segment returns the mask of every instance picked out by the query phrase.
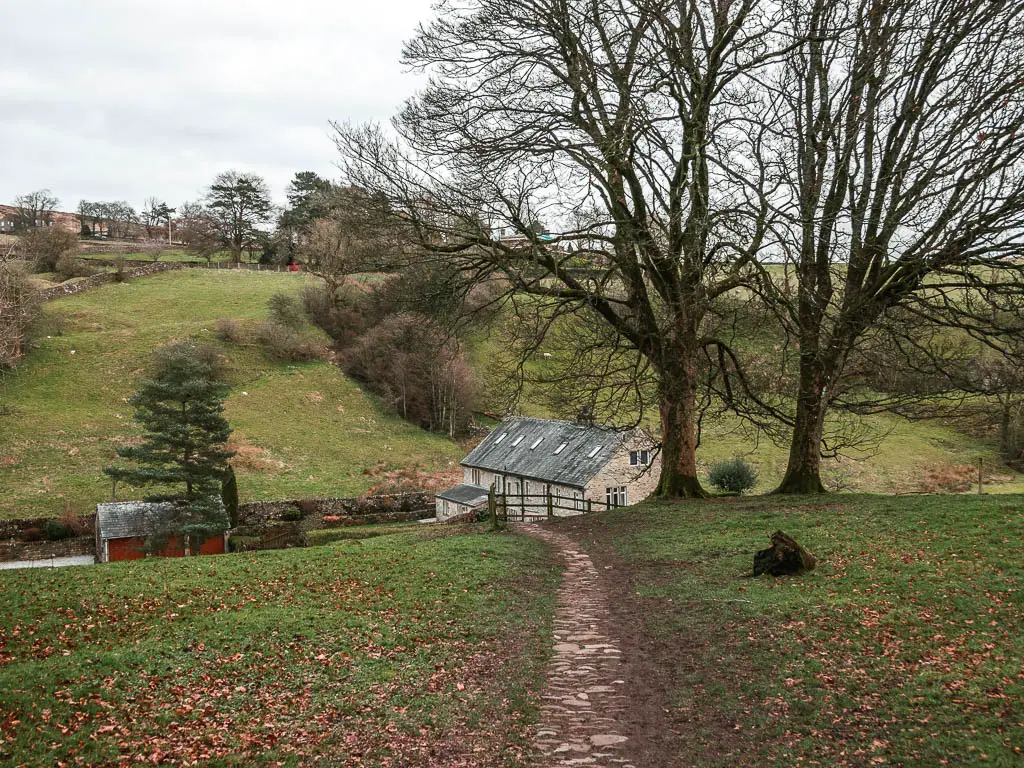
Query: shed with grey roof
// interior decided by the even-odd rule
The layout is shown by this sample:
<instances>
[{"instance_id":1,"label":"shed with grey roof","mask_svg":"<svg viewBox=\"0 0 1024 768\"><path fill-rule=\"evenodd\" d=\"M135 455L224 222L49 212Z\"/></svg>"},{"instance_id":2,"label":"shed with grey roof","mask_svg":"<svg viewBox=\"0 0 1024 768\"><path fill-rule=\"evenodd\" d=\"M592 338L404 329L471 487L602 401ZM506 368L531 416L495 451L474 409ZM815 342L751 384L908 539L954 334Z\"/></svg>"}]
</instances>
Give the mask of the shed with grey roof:
<instances>
[{"instance_id":1,"label":"shed with grey roof","mask_svg":"<svg viewBox=\"0 0 1024 768\"><path fill-rule=\"evenodd\" d=\"M227 532L219 533L200 543L190 541L188 537L174 532L175 519L177 510L174 504L133 501L103 503L97 506L96 525L97 555L100 562L140 559L150 554L173 557L188 556L194 554L221 554L227 551ZM162 539L156 547L150 546L157 535Z\"/></svg>"},{"instance_id":2,"label":"shed with grey roof","mask_svg":"<svg viewBox=\"0 0 1024 768\"><path fill-rule=\"evenodd\" d=\"M514 507L521 519L548 517L548 511L558 516L583 513L589 509L633 504L645 498L656 486L660 472L660 457L652 440L642 429L620 430L595 425L525 417L510 417L501 422L461 463L464 474L463 484L437 495L437 515L442 518L469 511L474 505L456 500L453 496L468 493L460 488L482 489L484 496L492 487L513 516ZM478 506L483 501L478 497L472 500Z\"/></svg>"}]
</instances>

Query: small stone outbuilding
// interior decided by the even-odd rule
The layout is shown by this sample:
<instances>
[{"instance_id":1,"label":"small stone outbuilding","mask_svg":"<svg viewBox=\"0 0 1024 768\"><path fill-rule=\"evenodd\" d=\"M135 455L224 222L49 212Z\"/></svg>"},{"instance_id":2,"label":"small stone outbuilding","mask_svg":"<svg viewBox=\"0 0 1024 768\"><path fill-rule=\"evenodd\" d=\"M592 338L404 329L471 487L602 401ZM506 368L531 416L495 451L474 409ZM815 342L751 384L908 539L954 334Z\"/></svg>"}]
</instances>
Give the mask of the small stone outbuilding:
<instances>
[{"instance_id":1,"label":"small stone outbuilding","mask_svg":"<svg viewBox=\"0 0 1024 768\"><path fill-rule=\"evenodd\" d=\"M140 559L150 556L181 557L197 555L224 554L227 550L227 532L220 533L199 544L183 534L166 536L156 547L150 546L158 533L167 531L176 511L173 504L127 501L106 503L97 505L96 526L96 553L98 562L109 562Z\"/></svg>"},{"instance_id":2,"label":"small stone outbuilding","mask_svg":"<svg viewBox=\"0 0 1024 768\"><path fill-rule=\"evenodd\" d=\"M464 475L462 484L437 494L435 504L438 519L445 519L472 511L486 505L489 489L504 498L510 516L526 520L547 517L545 508L549 503L553 516L568 516L582 514L589 510L632 505L642 501L655 490L660 476L660 457L653 441L643 429L618 430L588 424L523 417L509 417L498 426L461 462Z\"/></svg>"}]
</instances>

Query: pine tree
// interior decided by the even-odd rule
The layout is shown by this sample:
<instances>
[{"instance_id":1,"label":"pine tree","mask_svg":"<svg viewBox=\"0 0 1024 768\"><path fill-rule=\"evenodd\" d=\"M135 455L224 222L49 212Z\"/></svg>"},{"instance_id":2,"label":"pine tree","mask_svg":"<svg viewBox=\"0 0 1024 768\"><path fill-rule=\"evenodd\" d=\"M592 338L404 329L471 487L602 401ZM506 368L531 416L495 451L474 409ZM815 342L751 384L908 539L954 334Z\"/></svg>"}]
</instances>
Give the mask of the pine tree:
<instances>
[{"instance_id":1,"label":"pine tree","mask_svg":"<svg viewBox=\"0 0 1024 768\"><path fill-rule=\"evenodd\" d=\"M151 375L129 401L135 408L135 418L144 428L143 440L139 445L124 446L116 450L119 456L134 463L134 467L105 467L104 472L114 480L138 487L156 487L161 493L147 497L146 501L173 501L177 512L166 522L169 535L184 534L199 542L224 530L229 525L221 499L221 483L227 476L229 458L234 454L225 447L231 429L222 414L229 386L222 381L215 351L183 340L158 349L153 354Z\"/></svg>"}]
</instances>

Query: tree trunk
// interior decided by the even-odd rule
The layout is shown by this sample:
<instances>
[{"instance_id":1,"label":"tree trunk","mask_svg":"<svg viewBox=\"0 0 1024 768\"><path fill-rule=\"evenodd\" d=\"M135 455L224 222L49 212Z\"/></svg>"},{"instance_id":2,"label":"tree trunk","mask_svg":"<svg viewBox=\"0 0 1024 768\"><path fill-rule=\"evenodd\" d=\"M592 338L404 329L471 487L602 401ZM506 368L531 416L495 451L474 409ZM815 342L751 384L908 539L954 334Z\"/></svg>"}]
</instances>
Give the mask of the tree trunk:
<instances>
[{"instance_id":1,"label":"tree trunk","mask_svg":"<svg viewBox=\"0 0 1024 768\"><path fill-rule=\"evenodd\" d=\"M825 394L828 380L818 362L801 360L800 389L789 458L785 475L775 494L816 494L826 492L820 478L821 446L827 402Z\"/></svg>"},{"instance_id":2,"label":"tree trunk","mask_svg":"<svg viewBox=\"0 0 1024 768\"><path fill-rule=\"evenodd\" d=\"M697 476L696 451L697 436L696 432L697 410L695 364L686 360L678 360L678 366L661 372L661 398L660 411L662 431L661 459L662 463L660 479L655 495L662 498L704 498L708 495L701 485Z\"/></svg>"}]
</instances>

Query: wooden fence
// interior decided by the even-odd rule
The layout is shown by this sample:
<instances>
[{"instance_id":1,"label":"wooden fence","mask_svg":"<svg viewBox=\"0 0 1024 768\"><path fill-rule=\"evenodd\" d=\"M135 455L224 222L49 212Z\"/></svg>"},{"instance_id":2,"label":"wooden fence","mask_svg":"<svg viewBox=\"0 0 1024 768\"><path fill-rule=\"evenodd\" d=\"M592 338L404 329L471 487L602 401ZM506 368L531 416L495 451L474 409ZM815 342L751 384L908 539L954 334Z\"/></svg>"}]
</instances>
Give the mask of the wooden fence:
<instances>
[{"instance_id":1,"label":"wooden fence","mask_svg":"<svg viewBox=\"0 0 1024 768\"><path fill-rule=\"evenodd\" d=\"M495 493L492 489L488 497L488 514L493 526L497 526L498 521L509 522L530 522L584 514L594 510L593 500L568 498L553 494L549 491L545 494L517 494ZM603 509L609 506L598 503L597 508Z\"/></svg>"}]
</instances>

